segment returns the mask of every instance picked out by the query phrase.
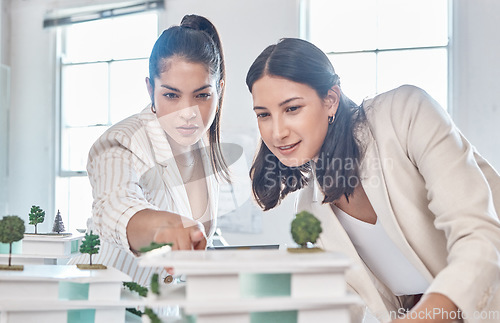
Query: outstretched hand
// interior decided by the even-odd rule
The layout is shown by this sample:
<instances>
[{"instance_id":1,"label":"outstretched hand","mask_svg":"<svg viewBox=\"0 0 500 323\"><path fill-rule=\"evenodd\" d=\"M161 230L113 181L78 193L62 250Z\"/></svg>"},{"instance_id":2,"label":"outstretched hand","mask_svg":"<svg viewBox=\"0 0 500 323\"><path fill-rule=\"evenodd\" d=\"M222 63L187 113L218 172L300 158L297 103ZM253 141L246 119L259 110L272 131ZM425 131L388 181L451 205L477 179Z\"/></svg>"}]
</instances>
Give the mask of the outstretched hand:
<instances>
[{"instance_id":1,"label":"outstretched hand","mask_svg":"<svg viewBox=\"0 0 500 323\"><path fill-rule=\"evenodd\" d=\"M163 226L158 229L154 237L154 241L158 243L173 243L172 250L205 250L207 243L207 238L205 234L203 225L199 222L184 218L181 217L181 221L182 225L168 226ZM165 269L170 275L174 275L174 269L171 267L166 267Z\"/></svg>"},{"instance_id":2,"label":"outstretched hand","mask_svg":"<svg viewBox=\"0 0 500 323\"><path fill-rule=\"evenodd\" d=\"M180 221L174 225L162 226L158 228L153 238L153 241L159 243L173 243L172 250L205 250L207 243L207 238L204 232L203 224L186 218L180 217Z\"/></svg>"}]
</instances>

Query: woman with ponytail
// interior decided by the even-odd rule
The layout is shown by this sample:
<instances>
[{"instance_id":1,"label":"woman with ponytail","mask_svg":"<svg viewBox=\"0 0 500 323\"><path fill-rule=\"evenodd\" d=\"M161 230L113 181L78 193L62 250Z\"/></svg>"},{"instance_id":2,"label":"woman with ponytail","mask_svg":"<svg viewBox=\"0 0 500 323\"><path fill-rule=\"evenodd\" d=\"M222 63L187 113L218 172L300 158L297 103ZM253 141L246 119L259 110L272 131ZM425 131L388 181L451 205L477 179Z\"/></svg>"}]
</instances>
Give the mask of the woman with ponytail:
<instances>
[{"instance_id":1,"label":"woman with ponytail","mask_svg":"<svg viewBox=\"0 0 500 323\"><path fill-rule=\"evenodd\" d=\"M500 176L463 136L445 111L425 92L417 87L406 85L366 100L358 107L341 90L339 79L328 57L314 45L304 40L288 38L266 48L250 67L246 81L253 98L255 112L262 140L250 172L255 199L264 210L274 208L288 193L298 190L297 211L308 210L322 222L323 231L319 238L319 245L324 249L348 255L354 264L345 275L350 291L358 294L367 305L353 312L360 321L365 316L375 317L379 322L498 322L500 313Z\"/></svg>"},{"instance_id":2,"label":"woman with ponytail","mask_svg":"<svg viewBox=\"0 0 500 323\"><path fill-rule=\"evenodd\" d=\"M87 226L101 237L102 243L96 262L115 267L131 275L134 281L144 284L149 282L151 270L137 267L136 258L139 254L139 249L152 243L173 243L172 249L204 249L215 230L219 180L229 180L229 172L221 152L220 141L220 123L222 102L225 84L225 68L222 47L216 28L206 18L195 15L186 15L179 26L173 26L165 30L156 41L149 59L149 75L146 79L146 86L151 99L150 105L140 112L112 126L97 140L90 150L87 167L89 178L93 191L93 215Z\"/></svg>"}]
</instances>

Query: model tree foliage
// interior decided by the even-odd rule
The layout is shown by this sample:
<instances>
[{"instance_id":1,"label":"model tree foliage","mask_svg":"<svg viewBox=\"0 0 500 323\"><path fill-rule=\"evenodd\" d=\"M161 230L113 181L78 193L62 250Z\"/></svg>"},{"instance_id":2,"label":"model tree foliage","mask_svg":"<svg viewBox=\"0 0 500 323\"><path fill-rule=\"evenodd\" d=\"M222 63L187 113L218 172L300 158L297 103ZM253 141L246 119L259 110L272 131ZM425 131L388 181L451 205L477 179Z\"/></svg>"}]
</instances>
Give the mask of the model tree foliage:
<instances>
[{"instance_id":1,"label":"model tree foliage","mask_svg":"<svg viewBox=\"0 0 500 323\"><path fill-rule=\"evenodd\" d=\"M137 292L140 296L145 297L147 296L148 291L147 287L145 287L135 282L123 282L123 285L129 289L131 291Z\"/></svg>"},{"instance_id":2,"label":"model tree foliage","mask_svg":"<svg viewBox=\"0 0 500 323\"><path fill-rule=\"evenodd\" d=\"M173 246L173 243L161 243L151 242L149 246L143 247L139 249L139 252L144 253L148 252L152 250L160 248L167 245L172 246Z\"/></svg>"},{"instance_id":3,"label":"model tree foliage","mask_svg":"<svg viewBox=\"0 0 500 323\"><path fill-rule=\"evenodd\" d=\"M162 323L161 319L160 319L154 311L150 308L149 307L145 307L144 314L148 316L150 320L151 323Z\"/></svg>"},{"instance_id":4,"label":"model tree foliage","mask_svg":"<svg viewBox=\"0 0 500 323\"><path fill-rule=\"evenodd\" d=\"M14 215L12 216L5 216L0 222L0 243L9 243L9 256L8 265L11 266L12 243L23 239L25 230L25 226L24 221L19 217Z\"/></svg>"},{"instance_id":5,"label":"model tree foliage","mask_svg":"<svg viewBox=\"0 0 500 323\"><path fill-rule=\"evenodd\" d=\"M308 242L315 244L321 232L322 232L321 223L314 215L306 211L301 212L297 213L295 218L291 224L291 232L293 240L299 245L304 248L306 248Z\"/></svg>"},{"instance_id":6,"label":"model tree foliage","mask_svg":"<svg viewBox=\"0 0 500 323\"><path fill-rule=\"evenodd\" d=\"M43 223L45 215L45 211L40 208L39 206L33 205L31 208L29 215L29 224L35 226L35 234L37 234L37 225L41 223Z\"/></svg>"},{"instance_id":7,"label":"model tree foliage","mask_svg":"<svg viewBox=\"0 0 500 323\"><path fill-rule=\"evenodd\" d=\"M150 289L153 294L160 295L159 284L159 277L158 273L154 273L151 278Z\"/></svg>"},{"instance_id":8,"label":"model tree foliage","mask_svg":"<svg viewBox=\"0 0 500 323\"><path fill-rule=\"evenodd\" d=\"M59 210L58 210L55 218L52 230L53 232L57 232L58 234L65 231L65 227L62 220L62 217Z\"/></svg>"},{"instance_id":9,"label":"model tree foliage","mask_svg":"<svg viewBox=\"0 0 500 323\"><path fill-rule=\"evenodd\" d=\"M97 254L99 251L100 240L98 235L92 233L92 230L89 235L87 232L81 243L80 250L81 253L86 253L90 255L90 265L92 265L92 256L93 254Z\"/></svg>"}]
</instances>

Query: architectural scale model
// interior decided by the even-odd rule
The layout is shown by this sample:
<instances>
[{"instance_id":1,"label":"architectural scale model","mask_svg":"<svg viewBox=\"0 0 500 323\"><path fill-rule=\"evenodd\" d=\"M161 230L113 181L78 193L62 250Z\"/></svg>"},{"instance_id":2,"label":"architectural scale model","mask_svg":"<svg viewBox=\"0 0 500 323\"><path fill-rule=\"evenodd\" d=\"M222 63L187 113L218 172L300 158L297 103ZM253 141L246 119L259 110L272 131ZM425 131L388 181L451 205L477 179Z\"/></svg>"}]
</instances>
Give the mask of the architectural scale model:
<instances>
[{"instance_id":1,"label":"architectural scale model","mask_svg":"<svg viewBox=\"0 0 500 323\"><path fill-rule=\"evenodd\" d=\"M253 250L187 251L163 252L155 250L143 256L140 262L140 266L173 267L177 275L182 274L186 276L185 285L172 284L163 286L158 297L152 298L148 305L154 308L176 303L182 307L188 322L205 323L237 322L242 323L260 323L264 322L285 323L350 322L349 306L360 303L358 296L347 293L344 275L350 264L349 260L342 255L330 252L302 253L291 253L284 250Z\"/></svg>"},{"instance_id":2,"label":"architectural scale model","mask_svg":"<svg viewBox=\"0 0 500 323\"><path fill-rule=\"evenodd\" d=\"M142 302L137 300L122 301L123 281L130 281L130 277L112 267L105 270L81 270L74 266L52 265L24 265L24 271L0 271L0 323L38 323L42 322L61 323L126 323L126 307L135 307Z\"/></svg>"}]
</instances>

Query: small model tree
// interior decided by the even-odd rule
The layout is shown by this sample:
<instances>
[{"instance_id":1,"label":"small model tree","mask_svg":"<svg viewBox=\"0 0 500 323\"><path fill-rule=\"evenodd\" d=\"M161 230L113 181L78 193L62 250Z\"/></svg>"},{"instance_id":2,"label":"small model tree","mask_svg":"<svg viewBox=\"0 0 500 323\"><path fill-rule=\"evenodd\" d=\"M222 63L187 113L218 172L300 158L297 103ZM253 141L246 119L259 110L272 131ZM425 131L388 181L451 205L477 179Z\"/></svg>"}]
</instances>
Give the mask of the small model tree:
<instances>
[{"instance_id":1,"label":"small model tree","mask_svg":"<svg viewBox=\"0 0 500 323\"><path fill-rule=\"evenodd\" d=\"M43 223L45 215L45 211L40 208L39 206L33 205L31 208L29 215L29 224L35 226L35 234L37 234L37 225L41 223Z\"/></svg>"},{"instance_id":2,"label":"small model tree","mask_svg":"<svg viewBox=\"0 0 500 323\"><path fill-rule=\"evenodd\" d=\"M297 213L295 218L291 224L291 232L293 240L299 245L303 248L307 248L307 243L309 242L315 244L321 232L322 232L321 223L314 215L306 211L301 212Z\"/></svg>"},{"instance_id":3,"label":"small model tree","mask_svg":"<svg viewBox=\"0 0 500 323\"><path fill-rule=\"evenodd\" d=\"M171 248L173 245L173 243L157 243L153 241L154 242L151 242L149 246L143 247L139 249L139 252L144 253L160 248L164 246L169 245Z\"/></svg>"},{"instance_id":4,"label":"small model tree","mask_svg":"<svg viewBox=\"0 0 500 323\"><path fill-rule=\"evenodd\" d=\"M25 230L25 226L24 221L19 217L14 215L12 216L5 216L0 222L0 242L9 244L9 255L8 266L11 267L12 243L23 239Z\"/></svg>"},{"instance_id":5,"label":"small model tree","mask_svg":"<svg viewBox=\"0 0 500 323\"><path fill-rule=\"evenodd\" d=\"M52 231L57 233L60 234L60 233L65 231L65 228L62 219L62 217L59 210L58 210L55 218Z\"/></svg>"},{"instance_id":6,"label":"small model tree","mask_svg":"<svg viewBox=\"0 0 500 323\"><path fill-rule=\"evenodd\" d=\"M92 256L93 254L97 254L99 251L100 240L98 235L92 233L92 231L91 230L90 234L86 233L85 236L82 241L80 248L80 252L83 253L88 253L90 256L90 266L92 266Z\"/></svg>"}]
</instances>

